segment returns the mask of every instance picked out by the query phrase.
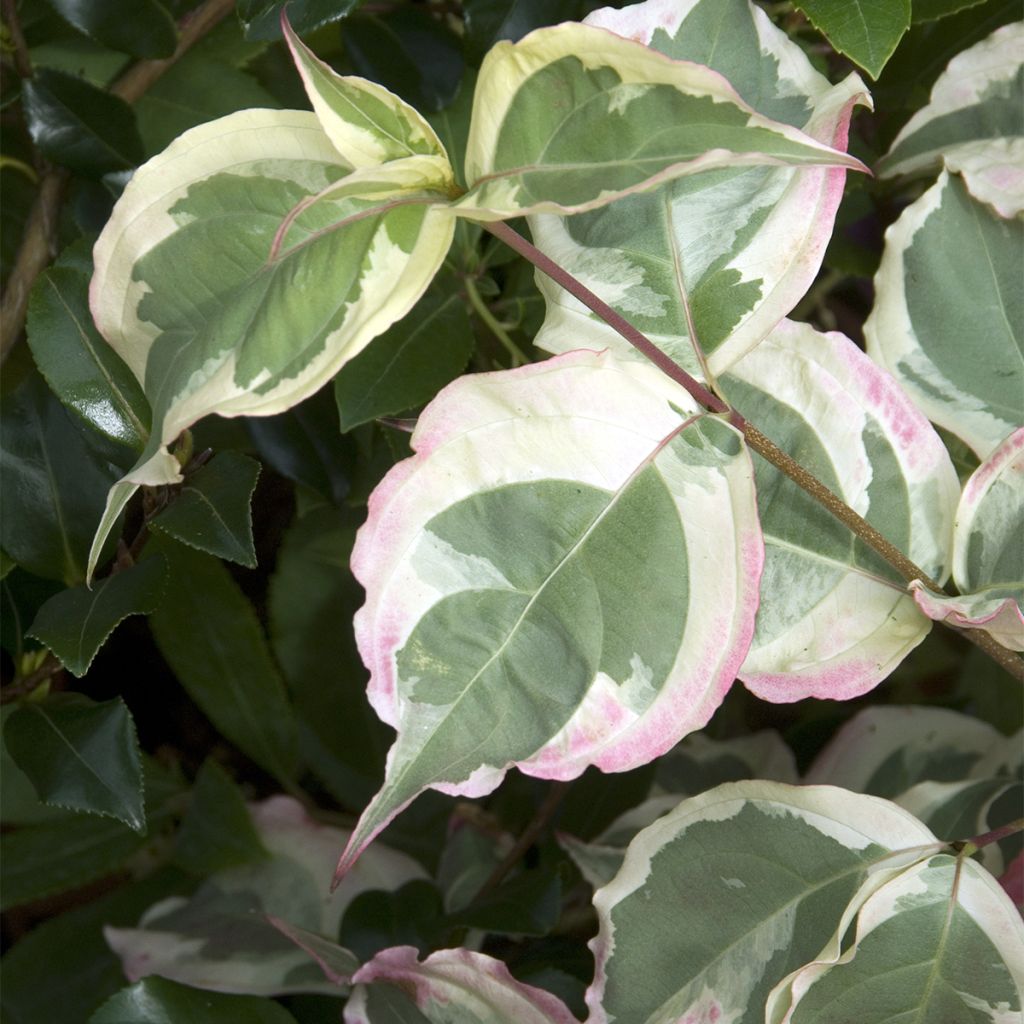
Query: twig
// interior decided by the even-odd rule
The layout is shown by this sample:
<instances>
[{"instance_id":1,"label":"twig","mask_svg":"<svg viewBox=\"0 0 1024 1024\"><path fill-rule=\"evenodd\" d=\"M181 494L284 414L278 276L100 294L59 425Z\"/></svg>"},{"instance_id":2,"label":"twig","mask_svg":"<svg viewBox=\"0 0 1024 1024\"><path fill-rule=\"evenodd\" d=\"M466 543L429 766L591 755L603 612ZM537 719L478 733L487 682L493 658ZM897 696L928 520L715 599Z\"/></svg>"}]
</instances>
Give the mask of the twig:
<instances>
[{"instance_id":1,"label":"twig","mask_svg":"<svg viewBox=\"0 0 1024 1024\"><path fill-rule=\"evenodd\" d=\"M569 789L569 782L556 782L551 785L547 795L533 817L507 854L495 868L478 891L473 900L478 900L492 892L500 884L533 844L554 814Z\"/></svg>"},{"instance_id":2,"label":"twig","mask_svg":"<svg viewBox=\"0 0 1024 1024\"><path fill-rule=\"evenodd\" d=\"M473 279L470 275L464 275L464 282L467 296L473 309L495 337L511 356L513 368L524 365L529 361L504 328L493 315L480 294Z\"/></svg>"},{"instance_id":3,"label":"twig","mask_svg":"<svg viewBox=\"0 0 1024 1024\"><path fill-rule=\"evenodd\" d=\"M16 0L2 0L3 18L9 32L13 48L13 62L18 76L23 79L32 77L33 73L32 64L25 38L21 27L16 5Z\"/></svg>"},{"instance_id":4,"label":"twig","mask_svg":"<svg viewBox=\"0 0 1024 1024\"><path fill-rule=\"evenodd\" d=\"M487 223L485 228L516 251L590 309L684 389L701 405L714 412L727 413L730 421L742 432L750 447L805 491L897 571L907 583L918 580L938 594L947 595L942 587L834 493L734 410L697 381L606 303L505 223ZM1018 680L1024 682L1024 660L1001 644L984 630L969 630L951 627L979 647Z\"/></svg>"},{"instance_id":5,"label":"twig","mask_svg":"<svg viewBox=\"0 0 1024 1024\"><path fill-rule=\"evenodd\" d=\"M0 364L4 361L21 336L24 326L29 295L35 280L56 256L53 241L64 189L68 180L67 171L54 168L44 174L24 231L23 240L0 304ZM138 99L178 60L233 9L234 0L207 0L183 24L177 48L171 57L160 60L143 60L134 65L112 85L109 91L130 103ZM11 25L17 24L8 17L8 7L14 8L12 0L3 0L5 16Z\"/></svg>"},{"instance_id":6,"label":"twig","mask_svg":"<svg viewBox=\"0 0 1024 1024\"><path fill-rule=\"evenodd\" d=\"M64 669L62 663L51 653L47 653L46 657L39 667L32 672L0 689L0 704L6 704L18 699L32 692Z\"/></svg>"}]
</instances>

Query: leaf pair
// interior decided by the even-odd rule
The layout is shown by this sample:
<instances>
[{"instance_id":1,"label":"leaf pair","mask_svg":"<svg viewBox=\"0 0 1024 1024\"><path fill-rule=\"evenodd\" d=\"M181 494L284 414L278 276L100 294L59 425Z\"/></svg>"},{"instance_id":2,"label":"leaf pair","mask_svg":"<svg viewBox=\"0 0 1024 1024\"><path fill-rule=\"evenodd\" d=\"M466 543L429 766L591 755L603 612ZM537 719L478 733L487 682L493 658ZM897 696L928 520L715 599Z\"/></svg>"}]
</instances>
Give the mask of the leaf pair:
<instances>
[{"instance_id":1,"label":"leaf pair","mask_svg":"<svg viewBox=\"0 0 1024 1024\"><path fill-rule=\"evenodd\" d=\"M470 189L458 199L444 147L421 116L377 84L338 76L285 30L315 113L244 111L191 130L136 173L97 244L90 304L99 329L142 384L153 410L153 433L139 461L112 490L90 559L90 572L114 520L138 485L175 482L180 472L166 448L186 426L207 413L269 416L301 401L413 306L437 271L451 241L455 215L488 221L543 209L570 212L588 209L679 175L715 167L769 164L857 167L858 162L811 136L752 111L719 76L696 66L669 60L643 46L590 28L566 24L496 48L481 68L466 160Z\"/></svg>"}]
</instances>

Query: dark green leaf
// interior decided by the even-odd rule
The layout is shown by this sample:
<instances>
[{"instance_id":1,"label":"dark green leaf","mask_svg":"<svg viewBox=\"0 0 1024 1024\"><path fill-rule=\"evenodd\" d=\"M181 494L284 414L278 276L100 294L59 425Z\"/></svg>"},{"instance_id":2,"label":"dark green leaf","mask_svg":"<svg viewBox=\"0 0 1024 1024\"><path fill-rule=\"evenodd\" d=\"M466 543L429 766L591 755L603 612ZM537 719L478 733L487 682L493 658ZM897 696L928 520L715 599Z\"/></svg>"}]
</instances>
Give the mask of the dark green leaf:
<instances>
[{"instance_id":1,"label":"dark green leaf","mask_svg":"<svg viewBox=\"0 0 1024 1024\"><path fill-rule=\"evenodd\" d=\"M166 563L163 558L155 557L105 578L94 585L91 590L83 584L56 594L40 608L28 633L48 647L76 678L85 675L95 655L116 627L127 617L137 614L149 614L157 607L166 582Z\"/></svg>"},{"instance_id":2,"label":"dark green leaf","mask_svg":"<svg viewBox=\"0 0 1024 1024\"><path fill-rule=\"evenodd\" d=\"M452 101L458 90L464 67L461 42L444 21L422 8L401 7L382 17L361 14L350 18L344 24L342 36L346 50L357 74L382 84L419 109L437 111Z\"/></svg>"},{"instance_id":3,"label":"dark green leaf","mask_svg":"<svg viewBox=\"0 0 1024 1024\"><path fill-rule=\"evenodd\" d=\"M237 11L248 39L277 39L281 37L280 18L282 9L287 5L289 22L298 34L303 34L345 17L358 7L363 0L289 0L238 0Z\"/></svg>"},{"instance_id":4,"label":"dark green leaf","mask_svg":"<svg viewBox=\"0 0 1024 1024\"><path fill-rule=\"evenodd\" d=\"M223 734L265 770L280 778L291 778L296 762L295 721L280 678L253 608L218 559L157 537L149 543L168 555L172 572L167 594L150 619L153 634L165 658L190 696Z\"/></svg>"},{"instance_id":5,"label":"dark green leaf","mask_svg":"<svg viewBox=\"0 0 1024 1024\"><path fill-rule=\"evenodd\" d=\"M324 504L296 521L286 534L269 588L270 633L275 653L285 675L295 705L304 760L343 805L358 809L371 798L384 767L384 760L391 738L388 730L374 714L365 697L366 674L357 653L351 621L364 598L348 567L355 530L354 517Z\"/></svg>"},{"instance_id":6,"label":"dark green leaf","mask_svg":"<svg viewBox=\"0 0 1024 1024\"><path fill-rule=\"evenodd\" d=\"M794 0L794 5L804 12L813 25L823 34L837 51L844 54L876 79L894 51L900 39L910 26L911 12L911 0L811 0Z\"/></svg>"},{"instance_id":7,"label":"dark green leaf","mask_svg":"<svg viewBox=\"0 0 1024 1024\"><path fill-rule=\"evenodd\" d=\"M349 985L353 975L359 968L360 964L357 958L348 950L321 935L272 916L267 916L270 923L312 958L320 968L328 980L339 985Z\"/></svg>"},{"instance_id":8,"label":"dark green leaf","mask_svg":"<svg viewBox=\"0 0 1024 1024\"><path fill-rule=\"evenodd\" d=\"M160 977L149 977L123 990L112 997L89 1018L89 1024L295 1024L295 1018L280 1005L269 999L254 996L229 994L193 988Z\"/></svg>"},{"instance_id":9,"label":"dark green leaf","mask_svg":"<svg viewBox=\"0 0 1024 1024\"><path fill-rule=\"evenodd\" d=\"M191 127L245 108L273 108L279 105L253 76L225 62L191 50L151 87L135 104L140 133L147 155L154 155L164 149L179 135Z\"/></svg>"},{"instance_id":10,"label":"dark green leaf","mask_svg":"<svg viewBox=\"0 0 1024 1024\"><path fill-rule=\"evenodd\" d=\"M340 926L339 943L364 963L381 950L400 945L413 945L423 954L431 950L446 927L441 895L433 883L417 878L394 891L378 890L364 891L355 897L346 909Z\"/></svg>"},{"instance_id":11,"label":"dark green leaf","mask_svg":"<svg viewBox=\"0 0 1024 1024\"><path fill-rule=\"evenodd\" d=\"M556 924L561 913L562 883L560 871L556 868L542 867L523 872L450 917L457 924L500 934L518 934L536 936L546 935Z\"/></svg>"},{"instance_id":12,"label":"dark green leaf","mask_svg":"<svg viewBox=\"0 0 1024 1024\"><path fill-rule=\"evenodd\" d=\"M8 751L18 766L31 780L41 800L51 805L115 818L138 832L145 832L142 767L134 723L130 713L120 698L98 704L79 694L56 693L41 700L25 702L7 721L4 730L4 740Z\"/></svg>"},{"instance_id":13,"label":"dark green leaf","mask_svg":"<svg viewBox=\"0 0 1024 1024\"><path fill-rule=\"evenodd\" d=\"M142 913L155 902L181 893L190 880L178 870L164 869L140 881L121 886L85 905L44 921L15 943L0 963L3 970L3 985L0 989L0 1005L5 1024L86 1024L88 1016L100 1003L124 985L125 980L120 960L108 947L103 936L103 926L133 926ZM59 983L55 984L55 965L59 965Z\"/></svg>"},{"instance_id":14,"label":"dark green leaf","mask_svg":"<svg viewBox=\"0 0 1024 1024\"><path fill-rule=\"evenodd\" d=\"M28 824L66 815L60 808L48 807L40 801L34 787L29 779L17 766L10 756L0 734L0 820L5 825ZM0 708L0 729L7 720L18 708L13 704L8 704Z\"/></svg>"},{"instance_id":15,"label":"dark green leaf","mask_svg":"<svg viewBox=\"0 0 1024 1024\"><path fill-rule=\"evenodd\" d=\"M136 855L150 845L176 813L180 798L177 782L151 765L146 766L146 819L149 831L145 834L133 831L117 820L65 811L48 820L5 833L0 839L0 909L17 906L77 887L118 872Z\"/></svg>"},{"instance_id":16,"label":"dark green leaf","mask_svg":"<svg viewBox=\"0 0 1024 1024\"><path fill-rule=\"evenodd\" d=\"M54 162L86 176L99 177L110 171L130 169L142 161L144 153L132 110L123 100L71 75L43 68L23 88L23 104L30 134L42 154Z\"/></svg>"},{"instance_id":17,"label":"dark green leaf","mask_svg":"<svg viewBox=\"0 0 1024 1024\"><path fill-rule=\"evenodd\" d=\"M89 311L88 292L91 270L91 258L84 243L75 243L55 265L39 277L31 293L26 327L27 339L37 366L58 398L115 447L139 454L149 436L150 409L138 381L116 353L97 332Z\"/></svg>"},{"instance_id":18,"label":"dark green leaf","mask_svg":"<svg viewBox=\"0 0 1024 1024\"><path fill-rule=\"evenodd\" d=\"M69 586L83 580L86 558L96 525L100 520L108 489L119 476L88 447L66 411L37 375L30 373L4 401L0 421L0 544L19 565L39 576L64 580Z\"/></svg>"},{"instance_id":19,"label":"dark green leaf","mask_svg":"<svg viewBox=\"0 0 1024 1024\"><path fill-rule=\"evenodd\" d=\"M27 629L42 605L62 589L61 584L35 576L19 568L14 568L0 583L0 642L21 670L21 660L26 648L25 642ZM33 641L26 646L38 652L41 646Z\"/></svg>"},{"instance_id":20,"label":"dark green leaf","mask_svg":"<svg viewBox=\"0 0 1024 1024\"><path fill-rule=\"evenodd\" d=\"M173 54L177 44L177 33L174 22L166 8L156 0L49 0L50 4L75 28L106 46L142 58L165 58Z\"/></svg>"},{"instance_id":21,"label":"dark green leaf","mask_svg":"<svg viewBox=\"0 0 1024 1024\"><path fill-rule=\"evenodd\" d=\"M499 40L516 41L536 28L574 19L581 13L579 0L464 0L467 40L474 58L478 60Z\"/></svg>"},{"instance_id":22,"label":"dark green leaf","mask_svg":"<svg viewBox=\"0 0 1024 1024\"><path fill-rule=\"evenodd\" d=\"M614 821L621 814L640 803L649 793L656 769L656 761L628 772L611 774L600 773L596 768L588 768L580 778L574 782L560 808L557 823L560 830L585 840L593 839Z\"/></svg>"},{"instance_id":23,"label":"dark green leaf","mask_svg":"<svg viewBox=\"0 0 1024 1024\"><path fill-rule=\"evenodd\" d=\"M16 562L4 551L0 548L0 580L4 579L16 566Z\"/></svg>"},{"instance_id":24,"label":"dark green leaf","mask_svg":"<svg viewBox=\"0 0 1024 1024\"><path fill-rule=\"evenodd\" d=\"M258 835L241 792L236 784L216 762L207 759L197 774L189 805L176 839L174 860L193 874L204 875L264 858L269 856Z\"/></svg>"},{"instance_id":25,"label":"dark green leaf","mask_svg":"<svg viewBox=\"0 0 1024 1024\"><path fill-rule=\"evenodd\" d=\"M385 332L344 367L335 379L335 393L342 432L381 416L391 415L424 403L463 371L472 352L474 341L470 321L461 298L452 287L431 287L411 313Z\"/></svg>"},{"instance_id":26,"label":"dark green leaf","mask_svg":"<svg viewBox=\"0 0 1024 1024\"><path fill-rule=\"evenodd\" d=\"M285 413L270 417L250 418L247 422L252 439L265 463L282 475L306 486L338 504L344 502L350 491L350 482L356 458L355 445L338 435L337 410L329 387L324 389Z\"/></svg>"},{"instance_id":27,"label":"dark green leaf","mask_svg":"<svg viewBox=\"0 0 1024 1024\"><path fill-rule=\"evenodd\" d=\"M981 4L985 0L912 0L912 23L916 24L940 19Z\"/></svg>"},{"instance_id":28,"label":"dark green leaf","mask_svg":"<svg viewBox=\"0 0 1024 1024\"><path fill-rule=\"evenodd\" d=\"M258 462L238 452L226 451L217 455L207 464L186 478L176 499L149 523L153 527L190 546L251 568L257 566L252 529L251 500L260 470Z\"/></svg>"},{"instance_id":29,"label":"dark green leaf","mask_svg":"<svg viewBox=\"0 0 1024 1024\"><path fill-rule=\"evenodd\" d=\"M375 1024L431 1024L430 1019L419 1010L412 997L396 986L386 983L379 983L368 987L366 998L366 1010L368 1019Z\"/></svg>"}]
</instances>

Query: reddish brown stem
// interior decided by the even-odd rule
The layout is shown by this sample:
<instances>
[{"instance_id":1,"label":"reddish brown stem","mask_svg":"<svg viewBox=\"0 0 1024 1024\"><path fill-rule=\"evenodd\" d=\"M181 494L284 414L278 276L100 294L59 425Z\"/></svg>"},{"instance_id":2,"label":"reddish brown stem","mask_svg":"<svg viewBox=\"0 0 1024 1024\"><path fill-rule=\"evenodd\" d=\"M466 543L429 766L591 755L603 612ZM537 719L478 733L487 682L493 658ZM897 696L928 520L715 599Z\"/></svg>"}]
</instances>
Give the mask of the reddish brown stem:
<instances>
[{"instance_id":1,"label":"reddish brown stem","mask_svg":"<svg viewBox=\"0 0 1024 1024\"><path fill-rule=\"evenodd\" d=\"M579 281L505 223L487 223L486 229L546 274L604 321L674 381L678 383L701 405L710 411L728 414L730 422L741 431L750 447L810 495L899 573L907 583L918 580L938 594L947 594L940 585L821 482L657 347L644 335ZM1024 683L1024 660L1001 644L984 630L965 630L951 627L983 650L1015 678Z\"/></svg>"}]
</instances>

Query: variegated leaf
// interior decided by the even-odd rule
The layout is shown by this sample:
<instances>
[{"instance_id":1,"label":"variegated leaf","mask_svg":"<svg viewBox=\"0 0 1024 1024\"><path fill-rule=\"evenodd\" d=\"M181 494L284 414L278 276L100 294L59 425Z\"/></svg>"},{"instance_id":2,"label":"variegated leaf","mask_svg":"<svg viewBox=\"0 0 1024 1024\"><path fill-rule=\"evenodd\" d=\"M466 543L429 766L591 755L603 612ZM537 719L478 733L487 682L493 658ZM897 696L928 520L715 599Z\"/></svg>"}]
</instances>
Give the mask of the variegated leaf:
<instances>
[{"instance_id":1,"label":"variegated leaf","mask_svg":"<svg viewBox=\"0 0 1024 1024\"><path fill-rule=\"evenodd\" d=\"M919 862L876 890L860 907L852 940L844 953L800 968L775 991L766 1020L780 1024L831 1024L842 1019L870 1024L906 1019L925 1024L946 1024L951 1021L1002 1024L1020 1023L1024 980L1024 924L1011 902L988 872L973 861L942 854Z\"/></svg>"},{"instance_id":2,"label":"variegated leaf","mask_svg":"<svg viewBox=\"0 0 1024 1024\"><path fill-rule=\"evenodd\" d=\"M425 873L409 856L377 846L331 895L327 889L338 848L346 841L347 833L313 821L293 798L278 796L250 807L253 823L271 858L218 872L205 880L190 898L175 897L150 907L136 928L106 928L106 941L122 960L125 973L131 982L153 973L193 986L221 991L267 995L318 991L336 995L338 979L330 980L309 953L266 918L275 917L294 929L324 937L336 938L344 909L358 895L366 890L393 889ZM335 950L334 967L341 961Z\"/></svg>"},{"instance_id":3,"label":"variegated leaf","mask_svg":"<svg viewBox=\"0 0 1024 1024\"><path fill-rule=\"evenodd\" d=\"M869 878L880 880L936 845L931 832L909 814L889 802L828 787L795 787L765 782L730 783L688 800L635 836L617 877L593 896L601 929L591 944L596 960L595 980L587 994L591 1024L615 1021L648 1024L725 1020L737 1024L761 1024L768 992L785 976L815 957L835 930L847 906Z\"/></svg>"},{"instance_id":4,"label":"variegated leaf","mask_svg":"<svg viewBox=\"0 0 1024 1024\"><path fill-rule=\"evenodd\" d=\"M958 177L943 172L936 184L906 210L886 234L886 245L875 283L877 301L864 327L869 355L893 373L928 417L964 440L984 460L1024 419L1024 290L1020 286L1018 269L1024 264L1024 219L1004 220L972 198Z\"/></svg>"},{"instance_id":5,"label":"variegated leaf","mask_svg":"<svg viewBox=\"0 0 1024 1024\"><path fill-rule=\"evenodd\" d=\"M345 1009L344 1024L376 1024L383 1020L408 1020L403 1016L380 1016L374 1012L376 999L389 990L400 998L401 1005L411 1005L420 1013L412 1020L440 1024L457 1021L461 1024L576 1024L576 1020L559 998L545 991L517 981L502 961L465 949L447 949L436 952L419 963L415 947L400 946L384 950L361 968L354 977L355 987Z\"/></svg>"},{"instance_id":6,"label":"variegated leaf","mask_svg":"<svg viewBox=\"0 0 1024 1024\"><path fill-rule=\"evenodd\" d=\"M937 619L949 619L960 627L982 627L1008 648L1024 651L1024 426L1010 435L975 472L967 482L958 508L954 538L953 576L961 596L946 599L929 593L915 592L915 599L926 614Z\"/></svg>"},{"instance_id":7,"label":"variegated leaf","mask_svg":"<svg viewBox=\"0 0 1024 1024\"><path fill-rule=\"evenodd\" d=\"M322 386L348 360L411 308L429 283L451 244L454 220L442 209L452 184L451 169L436 137L417 113L376 86L335 75L293 39L293 46L318 113L254 110L239 112L188 131L134 175L97 243L90 301L98 328L139 379L153 408L153 436L138 462L111 491L91 557L90 570L114 518L138 485L178 482L179 466L166 449L181 431L206 414L267 416L285 410ZM395 123L404 119L407 131L398 144Z\"/></svg>"},{"instance_id":8,"label":"variegated leaf","mask_svg":"<svg viewBox=\"0 0 1024 1024\"><path fill-rule=\"evenodd\" d=\"M937 434L896 384L842 334L820 334L807 325L784 320L759 346L734 365L720 383L729 402L933 577L943 580L949 571L952 524L959 486L951 461ZM931 624L907 594L902 579L847 529L773 466L759 458L756 463L759 513L767 547L756 633L739 676L763 699L788 702L810 696L847 700L875 686L925 637Z\"/></svg>"},{"instance_id":9,"label":"variegated leaf","mask_svg":"<svg viewBox=\"0 0 1024 1024\"><path fill-rule=\"evenodd\" d=\"M1006 218L1024 209L1024 164L1020 163L1024 138L1024 21L999 27L992 35L956 56L936 81L928 104L916 112L895 139L888 153L878 165L882 177L926 172L945 163L948 168L961 171L968 190L978 199L990 203Z\"/></svg>"},{"instance_id":10,"label":"variegated leaf","mask_svg":"<svg viewBox=\"0 0 1024 1024\"><path fill-rule=\"evenodd\" d=\"M729 167L664 184L655 191L626 198L600 210L566 219L546 214L530 218L535 244L576 276L696 376L716 375L761 340L807 291L818 271L843 191L845 167ZM590 23L647 44L671 58L705 64L727 79L747 104L765 116L800 129L823 144L845 149L850 114L857 103L870 103L862 81L854 74L835 87L813 69L801 48L773 26L761 8L745 0L652 0L620 10L606 9L590 15ZM552 353L611 344L619 351L631 351L617 336L605 343L592 315L575 299L543 275L537 281L547 301L547 316L536 343Z\"/></svg>"},{"instance_id":11,"label":"variegated leaf","mask_svg":"<svg viewBox=\"0 0 1024 1024\"><path fill-rule=\"evenodd\" d=\"M778 165L861 168L861 162L797 129L753 110L721 75L699 64L672 60L641 44L583 24L565 24L535 31L517 43L499 42L484 59L477 84L465 164L469 190L454 206L456 212L476 220L502 219L532 212L575 213L594 208L675 177L715 168Z\"/></svg>"},{"instance_id":12,"label":"variegated leaf","mask_svg":"<svg viewBox=\"0 0 1024 1024\"><path fill-rule=\"evenodd\" d=\"M957 781L966 777L988 752L997 747L1005 757L1004 739L997 730L979 719L942 708L921 706L866 708L844 725L817 757L805 777L806 783L836 785L850 790L894 798L920 781Z\"/></svg>"},{"instance_id":13,"label":"variegated leaf","mask_svg":"<svg viewBox=\"0 0 1024 1024\"><path fill-rule=\"evenodd\" d=\"M763 549L755 509L750 458L738 434L721 419L692 411L693 401L652 367L618 363L612 355L582 351L512 371L463 378L446 388L421 416L412 442L416 455L395 467L371 497L369 520L360 533L351 563L368 596L356 620L357 640L371 675L369 698L380 717L399 730L382 789L364 814L338 869L342 873L393 815L427 787L474 797L492 791L512 764L537 777L570 780L592 764L611 772L647 763L706 722L723 697L748 646Z\"/></svg>"},{"instance_id":14,"label":"variegated leaf","mask_svg":"<svg viewBox=\"0 0 1024 1024\"><path fill-rule=\"evenodd\" d=\"M895 801L924 823L940 838L950 841L971 839L1008 824L1017 817L1024 800L1024 782L1003 776L1004 777L975 778L953 782L921 782L900 795ZM1017 832L1000 842L987 844L978 852L978 859L992 875L999 877L1021 851L1024 834Z\"/></svg>"}]
</instances>

